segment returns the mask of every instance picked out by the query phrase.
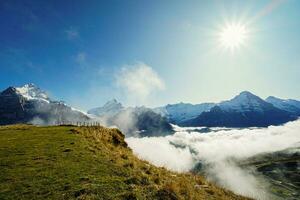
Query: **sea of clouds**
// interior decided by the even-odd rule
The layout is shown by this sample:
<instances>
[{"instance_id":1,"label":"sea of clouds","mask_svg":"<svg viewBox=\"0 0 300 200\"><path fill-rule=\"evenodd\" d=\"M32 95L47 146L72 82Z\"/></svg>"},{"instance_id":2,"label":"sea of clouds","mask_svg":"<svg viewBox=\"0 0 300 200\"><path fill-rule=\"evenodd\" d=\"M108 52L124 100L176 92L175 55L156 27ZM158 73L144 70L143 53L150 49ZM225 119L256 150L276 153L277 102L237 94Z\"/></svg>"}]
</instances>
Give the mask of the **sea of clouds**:
<instances>
[{"instance_id":1,"label":"sea of clouds","mask_svg":"<svg viewBox=\"0 0 300 200\"><path fill-rule=\"evenodd\" d=\"M190 128L185 128L175 127L176 133L173 135L162 137L150 137L138 138L130 137L125 139L135 154L140 158L148 161L158 166L162 166L174 171L185 172L192 170L202 165L202 169L209 180L218 183L218 184L239 194L258 199L270 199L271 197L267 189L267 183L255 170L248 167L241 167L238 163L248 158L264 153L271 153L291 148L300 147L300 120L280 126L271 126L267 128L235 129L216 129L208 133L199 133Z\"/></svg>"}]
</instances>

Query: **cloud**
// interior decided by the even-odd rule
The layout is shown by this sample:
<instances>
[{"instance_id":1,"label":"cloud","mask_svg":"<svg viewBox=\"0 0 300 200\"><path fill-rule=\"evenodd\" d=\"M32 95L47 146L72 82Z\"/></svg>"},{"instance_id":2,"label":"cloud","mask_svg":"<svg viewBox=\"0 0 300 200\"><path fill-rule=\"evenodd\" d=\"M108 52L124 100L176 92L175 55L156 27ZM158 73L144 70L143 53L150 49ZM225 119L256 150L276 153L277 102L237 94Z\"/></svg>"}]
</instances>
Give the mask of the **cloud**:
<instances>
[{"instance_id":1,"label":"cloud","mask_svg":"<svg viewBox=\"0 0 300 200\"><path fill-rule=\"evenodd\" d=\"M84 52L80 52L75 56L75 60L78 64L82 64L81 65L86 63L86 53Z\"/></svg>"},{"instance_id":2,"label":"cloud","mask_svg":"<svg viewBox=\"0 0 300 200\"><path fill-rule=\"evenodd\" d=\"M64 31L68 40L74 40L79 38L80 36L79 31L76 29L72 27L70 27L70 28Z\"/></svg>"},{"instance_id":3,"label":"cloud","mask_svg":"<svg viewBox=\"0 0 300 200\"><path fill-rule=\"evenodd\" d=\"M300 126L300 120L296 121L290 122L282 126L271 126L267 128L259 129L243 129L221 130L203 134L196 132L189 133L183 129L178 129L174 135L163 137L141 138L126 138L127 142L137 156L141 158L149 161L156 165L166 167L171 170L185 172L193 169L200 163L209 180L213 181L226 188L240 194L258 199L271 199L267 189L267 184L262 184L266 181L252 169L239 166L239 162L251 157L264 153L271 153L295 147L300 147L300 136L299 132Z\"/></svg>"},{"instance_id":4,"label":"cloud","mask_svg":"<svg viewBox=\"0 0 300 200\"><path fill-rule=\"evenodd\" d=\"M119 88L123 89L129 100L133 103L138 104L142 104L148 102L152 94L158 91L165 89L165 85L163 81L155 71L149 66L141 62L138 62L132 65L127 65L122 68L119 72L117 72L115 77L117 85Z\"/></svg>"},{"instance_id":5,"label":"cloud","mask_svg":"<svg viewBox=\"0 0 300 200\"><path fill-rule=\"evenodd\" d=\"M196 161L193 156L190 152L188 148L177 148L173 145L170 145L169 139L172 137L149 137L135 138L131 137L126 139L127 142L134 152L136 154L141 158L149 161L158 166L165 167L172 170L182 172L186 172L190 170L194 165Z\"/></svg>"}]
</instances>

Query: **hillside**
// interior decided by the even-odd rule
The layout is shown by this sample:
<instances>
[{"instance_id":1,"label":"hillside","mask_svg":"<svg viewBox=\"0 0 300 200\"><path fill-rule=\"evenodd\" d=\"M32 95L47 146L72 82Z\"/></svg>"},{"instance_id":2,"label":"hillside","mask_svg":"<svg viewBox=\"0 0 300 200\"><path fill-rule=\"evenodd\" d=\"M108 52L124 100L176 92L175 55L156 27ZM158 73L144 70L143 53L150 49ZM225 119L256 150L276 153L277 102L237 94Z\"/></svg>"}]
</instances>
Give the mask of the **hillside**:
<instances>
[{"instance_id":1,"label":"hillside","mask_svg":"<svg viewBox=\"0 0 300 200\"><path fill-rule=\"evenodd\" d=\"M191 174L181 174L170 172L163 168L159 168L136 158L125 142L123 134L116 129L110 129L102 127L83 127L63 126L41 127L22 125L0 126L0 164L1 168L0 179L0 199L118 199L222 199L246 199L209 183L202 177Z\"/></svg>"}]
</instances>

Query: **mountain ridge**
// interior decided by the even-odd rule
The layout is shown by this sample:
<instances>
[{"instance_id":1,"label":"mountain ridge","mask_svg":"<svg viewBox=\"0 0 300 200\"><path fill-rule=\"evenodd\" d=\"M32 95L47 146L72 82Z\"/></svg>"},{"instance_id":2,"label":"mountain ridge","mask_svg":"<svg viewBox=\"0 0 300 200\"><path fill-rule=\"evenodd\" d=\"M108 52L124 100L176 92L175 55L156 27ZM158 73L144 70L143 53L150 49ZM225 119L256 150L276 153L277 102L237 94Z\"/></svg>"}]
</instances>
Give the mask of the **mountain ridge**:
<instances>
[{"instance_id":1,"label":"mountain ridge","mask_svg":"<svg viewBox=\"0 0 300 200\"><path fill-rule=\"evenodd\" d=\"M86 114L71 107L67 105L61 101L54 101L49 98L45 92L38 87L33 84L26 84L20 87L15 87L11 86L6 89L0 93L0 125L12 124L21 123L27 123L42 124L46 125L60 123L72 122L81 121L88 121L90 118Z\"/></svg>"},{"instance_id":2,"label":"mountain ridge","mask_svg":"<svg viewBox=\"0 0 300 200\"><path fill-rule=\"evenodd\" d=\"M154 131L166 131L170 135L172 129L170 123L182 126L206 126L245 127L254 126L263 127L271 125L277 125L294 120L300 116L300 101L289 99L286 100L270 96L264 100L258 96L248 91L243 91L231 99L215 103L208 103L192 104L188 103L168 104L157 108L137 107L125 107L115 99L109 101L101 107L90 109L87 114L74 108L69 106L61 101L55 101L48 97L47 93L32 83L19 87L9 87L0 93L0 124L26 123L53 124L63 122L97 120L101 119L104 124L108 124L112 126L116 125L122 129L126 133L130 131L140 133L145 133L145 128L152 131L149 135L156 135Z\"/></svg>"},{"instance_id":3,"label":"mountain ridge","mask_svg":"<svg viewBox=\"0 0 300 200\"><path fill-rule=\"evenodd\" d=\"M103 106L99 107L93 108L87 111L88 114L92 114L98 116L108 115L112 115L116 114L123 109L124 109L124 106L119 102L115 99L113 99L111 100L106 102Z\"/></svg>"},{"instance_id":4,"label":"mountain ridge","mask_svg":"<svg viewBox=\"0 0 300 200\"><path fill-rule=\"evenodd\" d=\"M284 110L279 109L272 104L265 101L259 97L247 91L245 91L229 100L220 102L209 111L204 112L200 114L197 118L185 122L184 126L202 126L213 127L217 126L222 127L265 127L271 125L279 125L290 121L298 119L290 113Z\"/></svg>"},{"instance_id":5,"label":"mountain ridge","mask_svg":"<svg viewBox=\"0 0 300 200\"><path fill-rule=\"evenodd\" d=\"M268 96L270 97L266 98L266 101L273 104L274 106L278 108L295 114L296 115L300 116L300 101L295 100L291 99L283 99L272 96Z\"/></svg>"}]
</instances>

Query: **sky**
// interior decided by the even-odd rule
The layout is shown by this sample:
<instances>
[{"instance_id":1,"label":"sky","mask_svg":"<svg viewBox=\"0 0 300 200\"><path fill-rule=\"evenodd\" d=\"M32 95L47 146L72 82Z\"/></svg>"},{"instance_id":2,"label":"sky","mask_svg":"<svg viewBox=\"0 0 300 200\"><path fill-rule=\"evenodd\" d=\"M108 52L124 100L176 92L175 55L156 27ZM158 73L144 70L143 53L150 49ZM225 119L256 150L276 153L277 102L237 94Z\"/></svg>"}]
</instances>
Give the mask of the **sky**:
<instances>
[{"instance_id":1,"label":"sky","mask_svg":"<svg viewBox=\"0 0 300 200\"><path fill-rule=\"evenodd\" d=\"M2 90L10 86L20 86L31 82L46 91L54 99L60 99L73 106L84 110L103 105L106 101L115 98L126 105L144 105L153 107L170 103L185 102L193 103L216 102L230 98L245 90L252 92L263 98L271 95L283 98L300 99L300 87L298 83L300 75L300 11L300 1L294 0L221 1L217 0L195 1L155 0L151 1L135 0L112 0L108 1L94 0L78 1L40 0L0 0L0 89ZM246 29L247 35L242 44L233 50L221 45L220 36L228 24L240 24Z\"/></svg>"}]
</instances>

